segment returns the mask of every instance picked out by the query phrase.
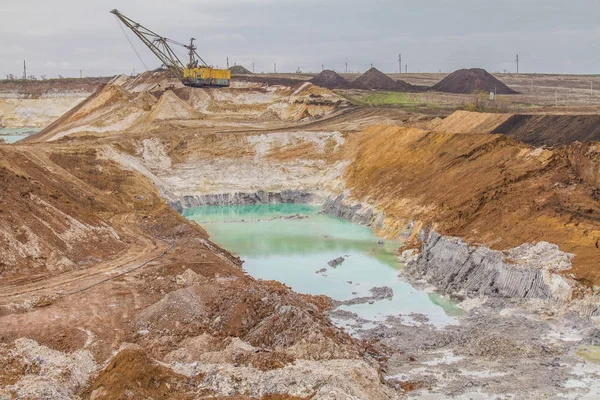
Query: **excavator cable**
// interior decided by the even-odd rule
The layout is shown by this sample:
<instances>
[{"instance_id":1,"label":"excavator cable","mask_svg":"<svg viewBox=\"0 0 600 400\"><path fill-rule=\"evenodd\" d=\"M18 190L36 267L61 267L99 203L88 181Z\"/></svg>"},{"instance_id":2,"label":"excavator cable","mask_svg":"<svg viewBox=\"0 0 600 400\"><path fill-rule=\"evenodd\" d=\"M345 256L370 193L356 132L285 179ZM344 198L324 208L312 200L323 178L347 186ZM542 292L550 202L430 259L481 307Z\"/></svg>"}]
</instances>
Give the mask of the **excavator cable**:
<instances>
[{"instance_id":1,"label":"excavator cable","mask_svg":"<svg viewBox=\"0 0 600 400\"><path fill-rule=\"evenodd\" d=\"M131 47L144 67L147 72L149 70L142 58L127 34L122 24L120 22L119 24L119 19L115 14L115 20L117 24L121 30L123 34L129 43Z\"/></svg>"}]
</instances>

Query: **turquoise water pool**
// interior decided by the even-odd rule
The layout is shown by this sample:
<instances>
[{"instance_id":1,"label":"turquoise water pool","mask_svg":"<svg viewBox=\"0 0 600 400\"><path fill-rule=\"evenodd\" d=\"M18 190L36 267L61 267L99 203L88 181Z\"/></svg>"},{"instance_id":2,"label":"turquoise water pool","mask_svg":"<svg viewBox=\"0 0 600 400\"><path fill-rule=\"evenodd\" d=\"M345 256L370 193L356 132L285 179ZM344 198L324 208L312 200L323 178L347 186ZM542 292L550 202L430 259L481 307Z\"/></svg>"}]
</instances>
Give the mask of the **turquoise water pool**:
<instances>
[{"instance_id":1,"label":"turquoise water pool","mask_svg":"<svg viewBox=\"0 0 600 400\"><path fill-rule=\"evenodd\" d=\"M40 128L0 128L0 139L7 143L14 143L28 136L36 133L40 131Z\"/></svg>"},{"instance_id":2,"label":"turquoise water pool","mask_svg":"<svg viewBox=\"0 0 600 400\"><path fill-rule=\"evenodd\" d=\"M392 241L382 241L367 227L327 215L319 214L320 207L302 204L267 204L258 205L201 207L185 210L184 216L201 224L211 234L211 239L223 247L239 255L244 261L244 269L254 277L267 280L277 280L291 287L297 292L311 294L324 294L340 301L371 295L369 288L385 286L392 287L394 298L375 301L371 304L341 305L339 309L355 312L361 317L370 320L381 320L390 315L407 315L414 312L426 315L433 324L441 325L453 322L451 307L430 294L416 289L406 282L397 279L401 265L397 262L396 251L400 243ZM327 263L337 257L345 257L343 263L334 268Z\"/></svg>"}]
</instances>

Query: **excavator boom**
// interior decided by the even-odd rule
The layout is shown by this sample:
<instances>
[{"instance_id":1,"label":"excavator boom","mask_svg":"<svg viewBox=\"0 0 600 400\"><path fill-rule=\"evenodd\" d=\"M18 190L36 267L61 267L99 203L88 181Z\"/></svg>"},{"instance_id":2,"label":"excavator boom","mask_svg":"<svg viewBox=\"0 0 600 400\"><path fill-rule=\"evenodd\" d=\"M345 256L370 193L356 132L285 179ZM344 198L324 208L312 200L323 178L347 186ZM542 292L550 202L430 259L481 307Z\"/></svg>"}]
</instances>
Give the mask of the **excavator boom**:
<instances>
[{"instance_id":1,"label":"excavator boom","mask_svg":"<svg viewBox=\"0 0 600 400\"><path fill-rule=\"evenodd\" d=\"M229 70L215 69L207 65L205 61L197 54L194 44L195 39L191 38L189 46L184 44L162 36L120 13L116 8L110 11L113 14L141 40L173 75L185 85L193 87L218 86L216 87L229 86L231 75ZM183 47L188 50L189 58L187 65L184 64L170 45L175 45Z\"/></svg>"}]
</instances>

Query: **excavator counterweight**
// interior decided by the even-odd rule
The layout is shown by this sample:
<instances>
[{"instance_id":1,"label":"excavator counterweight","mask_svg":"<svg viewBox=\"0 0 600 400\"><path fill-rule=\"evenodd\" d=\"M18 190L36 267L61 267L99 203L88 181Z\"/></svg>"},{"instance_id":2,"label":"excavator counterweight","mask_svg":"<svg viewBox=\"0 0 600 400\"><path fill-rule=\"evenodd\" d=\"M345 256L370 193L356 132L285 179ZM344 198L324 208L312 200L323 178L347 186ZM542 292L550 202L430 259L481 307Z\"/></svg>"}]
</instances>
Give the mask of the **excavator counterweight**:
<instances>
[{"instance_id":1,"label":"excavator counterweight","mask_svg":"<svg viewBox=\"0 0 600 400\"><path fill-rule=\"evenodd\" d=\"M171 73L186 86L195 87L228 87L230 84L231 74L229 70L212 68L198 55L194 43L195 39L192 38L189 45L184 44L168 38L161 36L137 22L127 17L115 9L109 11L137 36L152 52ZM183 47L187 49L189 58L187 64L184 64L171 46L172 45Z\"/></svg>"}]
</instances>

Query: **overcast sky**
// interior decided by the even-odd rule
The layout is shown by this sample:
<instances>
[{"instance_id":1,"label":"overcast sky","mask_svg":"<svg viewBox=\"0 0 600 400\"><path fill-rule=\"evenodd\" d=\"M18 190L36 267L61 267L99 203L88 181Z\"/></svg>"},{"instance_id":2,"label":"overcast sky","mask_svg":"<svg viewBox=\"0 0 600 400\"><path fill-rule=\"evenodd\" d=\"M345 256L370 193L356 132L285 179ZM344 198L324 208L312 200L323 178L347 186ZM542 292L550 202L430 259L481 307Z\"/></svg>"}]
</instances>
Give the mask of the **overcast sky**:
<instances>
[{"instance_id":1,"label":"overcast sky","mask_svg":"<svg viewBox=\"0 0 600 400\"><path fill-rule=\"evenodd\" d=\"M116 7L124 14L164 36L184 42L192 36L197 38L198 52L208 63L224 67L228 56L231 64L241 64L251 69L254 62L256 72L272 71L275 62L279 72L293 72L299 68L304 72L318 72L322 67L343 71L347 61L349 70L364 72L371 64L386 72L397 72L399 52L409 72L447 72L466 67L483 67L491 72L515 69L515 55L520 54L520 72L575 73L600 73L600 0L368 0L171 0L167 1L135 0L120 1L92 0L2 0L0 7L0 77L10 73L22 76L22 60L27 59L28 74L55 76L79 76L80 68L86 76L109 75L145 70L109 10ZM148 68L158 67L160 62L129 32L130 37Z\"/></svg>"}]
</instances>

